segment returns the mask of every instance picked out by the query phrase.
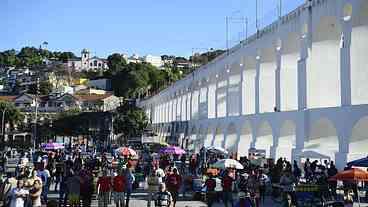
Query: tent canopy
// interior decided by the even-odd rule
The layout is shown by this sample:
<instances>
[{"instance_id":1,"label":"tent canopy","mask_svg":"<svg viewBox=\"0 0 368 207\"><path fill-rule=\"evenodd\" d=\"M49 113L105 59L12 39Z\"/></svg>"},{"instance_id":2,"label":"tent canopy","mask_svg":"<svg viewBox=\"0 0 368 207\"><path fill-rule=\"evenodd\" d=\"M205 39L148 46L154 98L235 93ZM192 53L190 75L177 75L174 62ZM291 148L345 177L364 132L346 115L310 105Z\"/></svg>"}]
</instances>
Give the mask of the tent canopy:
<instances>
[{"instance_id":1,"label":"tent canopy","mask_svg":"<svg viewBox=\"0 0 368 207\"><path fill-rule=\"evenodd\" d=\"M346 164L350 167L352 166L361 167L368 167L368 157L364 157L366 158L362 158L357 160L352 161Z\"/></svg>"},{"instance_id":2,"label":"tent canopy","mask_svg":"<svg viewBox=\"0 0 368 207\"><path fill-rule=\"evenodd\" d=\"M330 159L330 157L326 155L324 155L320 153L313 151L305 151L301 153L301 155L300 153L298 157L301 159L302 158L318 159Z\"/></svg>"}]
</instances>

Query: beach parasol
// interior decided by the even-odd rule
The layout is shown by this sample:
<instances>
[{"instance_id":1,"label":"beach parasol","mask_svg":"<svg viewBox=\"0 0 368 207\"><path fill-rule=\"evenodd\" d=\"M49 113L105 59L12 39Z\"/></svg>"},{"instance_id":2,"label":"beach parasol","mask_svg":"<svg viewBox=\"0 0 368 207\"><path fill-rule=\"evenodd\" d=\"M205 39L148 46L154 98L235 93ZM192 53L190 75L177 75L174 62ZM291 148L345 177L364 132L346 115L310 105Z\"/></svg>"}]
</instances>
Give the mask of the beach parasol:
<instances>
[{"instance_id":1,"label":"beach parasol","mask_svg":"<svg viewBox=\"0 0 368 207\"><path fill-rule=\"evenodd\" d=\"M231 168L238 169L242 169L244 168L242 164L241 164L237 161L233 159L223 159L221 160L220 160L213 164L212 167L222 169Z\"/></svg>"},{"instance_id":2,"label":"beach parasol","mask_svg":"<svg viewBox=\"0 0 368 207\"><path fill-rule=\"evenodd\" d=\"M170 146L168 147L162 148L160 151L161 154L171 154L180 155L185 154L185 150L181 149L180 147L174 146Z\"/></svg>"},{"instance_id":3,"label":"beach parasol","mask_svg":"<svg viewBox=\"0 0 368 207\"><path fill-rule=\"evenodd\" d=\"M136 151L130 148L126 147L119 147L121 148L117 148L115 151L115 153L123 156L128 156L137 157L138 155Z\"/></svg>"},{"instance_id":4,"label":"beach parasol","mask_svg":"<svg viewBox=\"0 0 368 207\"><path fill-rule=\"evenodd\" d=\"M53 150L64 149L64 144L62 143L45 143L47 144L42 144L42 149L47 150Z\"/></svg>"},{"instance_id":5,"label":"beach parasol","mask_svg":"<svg viewBox=\"0 0 368 207\"><path fill-rule=\"evenodd\" d=\"M368 172L362 170L357 168L351 168L353 169L349 169L336 174L336 175L331 177L329 180L332 181L337 181L337 180L354 182L356 183L360 181L368 181ZM358 197L359 207L360 205L360 197L358 192Z\"/></svg>"}]
</instances>

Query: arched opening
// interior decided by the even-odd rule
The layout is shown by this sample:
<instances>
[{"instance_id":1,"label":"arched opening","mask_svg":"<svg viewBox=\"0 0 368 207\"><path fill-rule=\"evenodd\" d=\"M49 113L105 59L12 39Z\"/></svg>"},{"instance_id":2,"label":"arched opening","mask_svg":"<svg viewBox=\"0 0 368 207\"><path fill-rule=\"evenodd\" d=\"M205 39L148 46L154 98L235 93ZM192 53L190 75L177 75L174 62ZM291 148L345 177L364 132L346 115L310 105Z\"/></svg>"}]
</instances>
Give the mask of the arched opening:
<instances>
[{"instance_id":1,"label":"arched opening","mask_svg":"<svg viewBox=\"0 0 368 207\"><path fill-rule=\"evenodd\" d=\"M340 23L335 16L323 16L320 20L313 34L313 40L311 53L307 66L307 100L308 108L334 107L340 105L340 51L341 29Z\"/></svg>"},{"instance_id":2,"label":"arched opening","mask_svg":"<svg viewBox=\"0 0 368 207\"><path fill-rule=\"evenodd\" d=\"M276 55L274 49L275 48L266 48L261 50L260 57L261 62L260 66L259 85L259 99L260 111L261 113L268 112L273 112L276 105L275 100L275 81Z\"/></svg>"},{"instance_id":3,"label":"arched opening","mask_svg":"<svg viewBox=\"0 0 368 207\"><path fill-rule=\"evenodd\" d=\"M208 117L208 108L207 91L207 81L208 80L204 79L201 81L201 85L199 99L199 119L207 119Z\"/></svg>"},{"instance_id":4,"label":"arched opening","mask_svg":"<svg viewBox=\"0 0 368 207\"><path fill-rule=\"evenodd\" d=\"M198 82L195 82L193 86L192 87L192 97L191 99L192 103L191 108L192 112L191 116L192 114L192 119L198 119L199 115L198 112L199 114L199 98L200 90L198 88Z\"/></svg>"},{"instance_id":5,"label":"arched opening","mask_svg":"<svg viewBox=\"0 0 368 207\"><path fill-rule=\"evenodd\" d=\"M222 130L220 126L219 126L215 129L215 133L213 146L218 147L223 147L224 141L224 135Z\"/></svg>"},{"instance_id":6,"label":"arched opening","mask_svg":"<svg viewBox=\"0 0 368 207\"><path fill-rule=\"evenodd\" d=\"M213 143L214 138L211 128L209 128L211 127L207 128L206 132L204 145L205 147L209 147L212 146L212 141Z\"/></svg>"},{"instance_id":7,"label":"arched opening","mask_svg":"<svg viewBox=\"0 0 368 207\"><path fill-rule=\"evenodd\" d=\"M218 117L225 117L227 112L227 92L226 94L227 88L227 74L225 73L218 75L218 80L216 94L217 92L217 113Z\"/></svg>"},{"instance_id":8,"label":"arched opening","mask_svg":"<svg viewBox=\"0 0 368 207\"><path fill-rule=\"evenodd\" d=\"M289 111L298 109L298 96L297 91L298 87L297 82L297 71L300 49L300 39L297 33L292 33L283 41L282 48L281 62L280 77L280 83L281 111Z\"/></svg>"},{"instance_id":9,"label":"arched opening","mask_svg":"<svg viewBox=\"0 0 368 207\"><path fill-rule=\"evenodd\" d=\"M367 94L368 86L368 61L366 53L368 48L368 1L360 1L356 4L357 6L357 11L354 12L354 15L351 20L353 25L352 31L351 42L351 49L350 47L351 55L351 94L352 104L356 105L361 104L368 104L368 92ZM344 8L348 11L344 11L345 17L350 15L349 14L353 8Z\"/></svg>"},{"instance_id":10,"label":"arched opening","mask_svg":"<svg viewBox=\"0 0 368 207\"><path fill-rule=\"evenodd\" d=\"M278 145L276 151L276 159L281 158L285 158L290 161L291 161L292 157L292 149L295 148L296 144L296 127L294 122L292 121L289 120L285 121L281 128L280 133L280 135L278 141Z\"/></svg>"},{"instance_id":11,"label":"arched opening","mask_svg":"<svg viewBox=\"0 0 368 207\"><path fill-rule=\"evenodd\" d=\"M195 147L195 151L197 152L201 151L200 150L204 145L205 140L206 138L207 132L206 128L205 128L201 126L198 132L196 145Z\"/></svg>"},{"instance_id":12,"label":"arched opening","mask_svg":"<svg viewBox=\"0 0 368 207\"><path fill-rule=\"evenodd\" d=\"M209 85L208 86L208 119L215 118L215 111L217 106L215 105L216 99L216 95L215 97L216 91L216 78L214 77L210 77L207 81Z\"/></svg>"},{"instance_id":13,"label":"arched opening","mask_svg":"<svg viewBox=\"0 0 368 207\"><path fill-rule=\"evenodd\" d=\"M350 139L349 144L349 148L348 161L354 160L360 158L366 157L367 156L368 142L368 116L361 118L355 125L352 130L351 138Z\"/></svg>"},{"instance_id":14,"label":"arched opening","mask_svg":"<svg viewBox=\"0 0 368 207\"><path fill-rule=\"evenodd\" d=\"M257 132L257 136L255 144L255 148L257 149L264 150L266 151L266 155L267 157L271 157L271 148L273 145L273 132L271 127L267 121L263 121L259 126Z\"/></svg>"},{"instance_id":15,"label":"arched opening","mask_svg":"<svg viewBox=\"0 0 368 207\"><path fill-rule=\"evenodd\" d=\"M242 157L243 156L248 156L248 152L252 142L253 136L252 130L251 126L249 122L246 122L242 127L241 129L239 142L238 145L238 155Z\"/></svg>"},{"instance_id":16,"label":"arched opening","mask_svg":"<svg viewBox=\"0 0 368 207\"><path fill-rule=\"evenodd\" d=\"M228 152L233 153L237 153L237 140L238 138L237 131L236 127L234 123L232 123L228 126L225 141L225 147L224 147Z\"/></svg>"},{"instance_id":17,"label":"arched opening","mask_svg":"<svg viewBox=\"0 0 368 207\"><path fill-rule=\"evenodd\" d=\"M231 65L231 67L228 72L229 76L228 96L229 106L231 107L228 107L230 116L237 116L239 115L240 103L240 93L239 95L240 89L240 83L241 79L240 74L240 67L241 67L239 62L235 62L235 63Z\"/></svg>"},{"instance_id":18,"label":"arched opening","mask_svg":"<svg viewBox=\"0 0 368 207\"><path fill-rule=\"evenodd\" d=\"M335 153L338 152L339 148L339 142L337 134L336 129L333 124L330 120L326 118L323 118L315 122L314 120L311 124L309 135L309 139L305 141L304 146L305 151L313 151L330 157L331 161L335 159Z\"/></svg>"},{"instance_id":19,"label":"arched opening","mask_svg":"<svg viewBox=\"0 0 368 207\"><path fill-rule=\"evenodd\" d=\"M243 114L254 114L255 112L255 96L256 98L255 91L255 87L256 67L256 62L255 57L252 57L248 56L244 58L245 62L245 69L243 73L244 80L243 83L243 98L242 103L244 107L244 111Z\"/></svg>"}]
</instances>

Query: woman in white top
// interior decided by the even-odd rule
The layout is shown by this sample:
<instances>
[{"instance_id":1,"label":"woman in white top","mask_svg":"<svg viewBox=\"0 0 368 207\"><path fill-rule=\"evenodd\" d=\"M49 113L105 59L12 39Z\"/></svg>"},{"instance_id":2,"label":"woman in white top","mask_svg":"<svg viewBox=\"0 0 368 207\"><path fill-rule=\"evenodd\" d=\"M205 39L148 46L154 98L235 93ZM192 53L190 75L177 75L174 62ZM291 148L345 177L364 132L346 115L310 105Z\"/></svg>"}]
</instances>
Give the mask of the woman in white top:
<instances>
[{"instance_id":1,"label":"woman in white top","mask_svg":"<svg viewBox=\"0 0 368 207\"><path fill-rule=\"evenodd\" d=\"M42 184L41 183L39 180L35 180L33 186L33 187L30 191L30 197L32 201L32 207L41 207L42 204L41 203Z\"/></svg>"},{"instance_id":2,"label":"woman in white top","mask_svg":"<svg viewBox=\"0 0 368 207\"><path fill-rule=\"evenodd\" d=\"M25 201L29 193L27 189L26 191L23 187L24 187L24 181L22 180L18 180L17 185L17 187L12 190L11 193L11 200L10 207L24 207Z\"/></svg>"}]
</instances>

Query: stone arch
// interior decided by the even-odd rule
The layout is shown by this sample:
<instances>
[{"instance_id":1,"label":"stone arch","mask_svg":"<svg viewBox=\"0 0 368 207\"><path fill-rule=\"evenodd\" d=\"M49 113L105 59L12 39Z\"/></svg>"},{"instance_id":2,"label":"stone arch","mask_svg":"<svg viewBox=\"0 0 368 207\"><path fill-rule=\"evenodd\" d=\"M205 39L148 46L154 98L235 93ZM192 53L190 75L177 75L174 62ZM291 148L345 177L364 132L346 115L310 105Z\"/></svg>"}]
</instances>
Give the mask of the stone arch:
<instances>
[{"instance_id":1,"label":"stone arch","mask_svg":"<svg viewBox=\"0 0 368 207\"><path fill-rule=\"evenodd\" d=\"M272 129L270 125L267 121L263 121L258 127L256 136L257 135L255 143L255 148L257 149L266 150L266 155L267 157L271 157L271 148L273 145L273 133Z\"/></svg>"},{"instance_id":2,"label":"stone arch","mask_svg":"<svg viewBox=\"0 0 368 207\"><path fill-rule=\"evenodd\" d=\"M204 145L206 147L212 146L213 140L214 142L214 138L211 128L212 127L208 127L206 131L206 135Z\"/></svg>"},{"instance_id":3,"label":"stone arch","mask_svg":"<svg viewBox=\"0 0 368 207\"><path fill-rule=\"evenodd\" d=\"M223 147L224 143L224 137L223 128L222 130L221 126L217 126L215 129L214 133L214 137L213 146L218 147Z\"/></svg>"},{"instance_id":4,"label":"stone arch","mask_svg":"<svg viewBox=\"0 0 368 207\"><path fill-rule=\"evenodd\" d=\"M278 141L278 145L276 151L276 159L280 158L286 158L287 160L291 160L292 158L292 151L296 146L296 126L294 122L290 120L286 120L283 124L280 130L280 133Z\"/></svg>"},{"instance_id":5,"label":"stone arch","mask_svg":"<svg viewBox=\"0 0 368 207\"><path fill-rule=\"evenodd\" d=\"M362 118L354 125L349 142L349 148L348 161L349 161L367 156L368 142L368 116L366 116Z\"/></svg>"},{"instance_id":6,"label":"stone arch","mask_svg":"<svg viewBox=\"0 0 368 207\"><path fill-rule=\"evenodd\" d=\"M241 63L237 60L232 63L230 68L228 72L229 79L228 92L228 99L230 108L229 106L228 108L229 112L229 116L236 116L240 115L240 92L241 76L240 72L242 72L241 67Z\"/></svg>"},{"instance_id":7,"label":"stone arch","mask_svg":"<svg viewBox=\"0 0 368 207\"><path fill-rule=\"evenodd\" d=\"M248 151L251 146L252 140L253 140L253 136L252 127L249 121L246 121L244 125L242 125L242 127L240 131L240 135L238 143L238 155L241 156L248 156Z\"/></svg>"},{"instance_id":8,"label":"stone arch","mask_svg":"<svg viewBox=\"0 0 368 207\"><path fill-rule=\"evenodd\" d=\"M340 98L340 55L341 27L340 20L335 16L322 16L314 30L312 36L312 48L310 58L308 58L307 70L307 102L308 108L335 107L340 106L341 101Z\"/></svg>"},{"instance_id":9,"label":"stone arch","mask_svg":"<svg viewBox=\"0 0 368 207\"><path fill-rule=\"evenodd\" d=\"M236 125L234 123L230 123L227 129L226 134L225 142L224 147L228 152L235 153L237 152L237 145L238 135Z\"/></svg>"},{"instance_id":10,"label":"stone arch","mask_svg":"<svg viewBox=\"0 0 368 207\"><path fill-rule=\"evenodd\" d=\"M207 129L205 127L201 126L200 125L200 129L199 127L197 138L198 142L197 141L198 146L196 146L196 150L197 148L199 152L199 148L200 150L204 145L207 133Z\"/></svg>"},{"instance_id":11,"label":"stone arch","mask_svg":"<svg viewBox=\"0 0 368 207\"><path fill-rule=\"evenodd\" d=\"M275 83L276 78L275 69L277 65L276 62L276 55L275 48L273 47L267 47L269 48L264 48L260 50L260 58L261 64L260 62L259 79L259 105L260 109L259 109L261 113L269 112L273 112L276 105L275 98L275 91L276 91L275 87L276 81Z\"/></svg>"},{"instance_id":12,"label":"stone arch","mask_svg":"<svg viewBox=\"0 0 368 207\"><path fill-rule=\"evenodd\" d=\"M368 42L368 1L363 0L356 4L357 8L353 7L354 11L352 19L352 25L353 25L351 37L351 47L350 49L351 53L350 58L351 56L351 98L352 104L356 105L361 104L368 104L368 93L365 92L368 90L368 61L366 57L366 54Z\"/></svg>"},{"instance_id":13,"label":"stone arch","mask_svg":"<svg viewBox=\"0 0 368 207\"><path fill-rule=\"evenodd\" d=\"M226 97L227 89L227 80L228 72L227 74L225 70L223 73L217 75L217 88L216 92L217 98L217 117L226 117L227 113L227 95Z\"/></svg>"},{"instance_id":14,"label":"stone arch","mask_svg":"<svg viewBox=\"0 0 368 207\"><path fill-rule=\"evenodd\" d=\"M289 33L287 37L283 41L281 52L281 58L280 81L280 103L281 111L289 111L298 109L298 95L297 91L298 87L297 80L298 79L297 74L298 62L300 55L300 38L299 34L295 33Z\"/></svg>"},{"instance_id":15,"label":"stone arch","mask_svg":"<svg viewBox=\"0 0 368 207\"><path fill-rule=\"evenodd\" d=\"M331 161L335 159L335 153L339 151L339 140L338 138L336 129L332 121L326 118L322 118L317 121L313 121L310 125L309 136L307 140L305 140L304 147L305 151L313 151L330 157Z\"/></svg>"}]
</instances>

